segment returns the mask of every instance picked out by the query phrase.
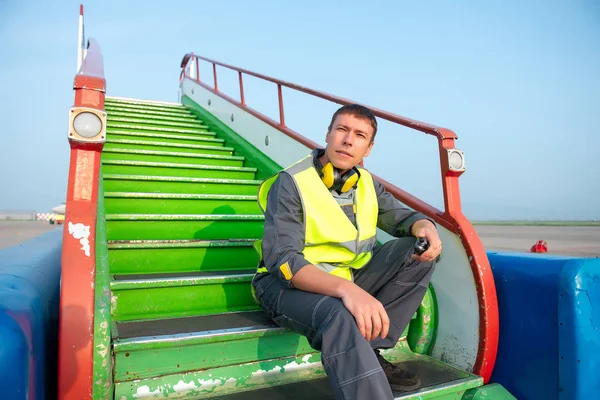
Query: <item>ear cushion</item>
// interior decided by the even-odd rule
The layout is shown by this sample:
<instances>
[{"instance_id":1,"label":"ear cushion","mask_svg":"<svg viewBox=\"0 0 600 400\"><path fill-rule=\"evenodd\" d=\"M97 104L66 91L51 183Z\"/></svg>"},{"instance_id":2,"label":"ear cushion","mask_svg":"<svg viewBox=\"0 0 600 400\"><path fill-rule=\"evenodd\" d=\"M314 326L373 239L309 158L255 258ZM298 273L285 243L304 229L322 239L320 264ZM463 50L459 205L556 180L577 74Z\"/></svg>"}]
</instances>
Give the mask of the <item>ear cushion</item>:
<instances>
[{"instance_id":1,"label":"ear cushion","mask_svg":"<svg viewBox=\"0 0 600 400\"><path fill-rule=\"evenodd\" d=\"M321 173L321 177L323 181L323 182L328 189L330 189L334 186L336 179L336 175L339 175L331 163L328 163L322 168Z\"/></svg>"},{"instance_id":2,"label":"ear cushion","mask_svg":"<svg viewBox=\"0 0 600 400\"><path fill-rule=\"evenodd\" d=\"M349 171L345 175L341 177L341 187L340 191L343 193L347 192L353 187L357 184L359 178L359 174L353 169Z\"/></svg>"}]
</instances>

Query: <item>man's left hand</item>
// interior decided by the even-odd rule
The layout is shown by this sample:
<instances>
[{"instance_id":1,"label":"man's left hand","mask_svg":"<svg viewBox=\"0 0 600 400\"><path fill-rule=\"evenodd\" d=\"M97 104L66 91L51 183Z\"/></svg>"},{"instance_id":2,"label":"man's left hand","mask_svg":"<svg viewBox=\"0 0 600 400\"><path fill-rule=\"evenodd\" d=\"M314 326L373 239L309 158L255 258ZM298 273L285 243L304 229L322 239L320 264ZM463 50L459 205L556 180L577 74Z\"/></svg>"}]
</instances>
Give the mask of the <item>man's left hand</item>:
<instances>
[{"instance_id":1,"label":"man's left hand","mask_svg":"<svg viewBox=\"0 0 600 400\"><path fill-rule=\"evenodd\" d=\"M442 243L439 237L438 232L435 226L431 221L423 219L416 222L412 225L411 233L418 238L426 238L429 243L429 249L419 256L415 254L413 256L414 259L420 261L431 261L436 259L441 254L442 248Z\"/></svg>"}]
</instances>

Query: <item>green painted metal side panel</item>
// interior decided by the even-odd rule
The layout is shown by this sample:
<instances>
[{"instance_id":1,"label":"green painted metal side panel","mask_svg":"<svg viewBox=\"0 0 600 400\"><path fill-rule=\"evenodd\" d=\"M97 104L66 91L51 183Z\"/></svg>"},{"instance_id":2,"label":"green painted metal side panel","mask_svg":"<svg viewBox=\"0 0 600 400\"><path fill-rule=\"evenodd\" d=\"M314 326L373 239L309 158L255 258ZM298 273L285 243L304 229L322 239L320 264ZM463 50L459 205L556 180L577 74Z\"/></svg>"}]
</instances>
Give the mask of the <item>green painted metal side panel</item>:
<instances>
[{"instance_id":1,"label":"green painted metal side panel","mask_svg":"<svg viewBox=\"0 0 600 400\"><path fill-rule=\"evenodd\" d=\"M190 108L193 113L198 116L214 131L219 131L219 137L225 138L227 146L236 147L236 154L245 156L249 164L258 168L257 179L263 180L273 175L283 168L259 151L252 145L210 113L185 95L182 100L183 104Z\"/></svg>"},{"instance_id":2,"label":"green painted metal side panel","mask_svg":"<svg viewBox=\"0 0 600 400\"><path fill-rule=\"evenodd\" d=\"M251 294L249 282L250 278L244 281L238 282L207 284L191 286L156 287L143 287L139 289L116 290L113 286L112 313L114 319L121 321L153 319L169 317L178 317L217 314L225 312L244 311L258 309Z\"/></svg>"},{"instance_id":3,"label":"green painted metal side panel","mask_svg":"<svg viewBox=\"0 0 600 400\"><path fill-rule=\"evenodd\" d=\"M180 194L179 196L186 198L175 198L172 194L170 199L166 194L150 198L139 196L127 196L113 197L113 193L124 193L122 192L107 192L105 203L107 213L115 214L120 213L170 214L172 213L179 214L210 214L217 213L226 209L228 214L262 214L255 196L221 196L221 198L215 197L221 195L198 195ZM206 196L215 196L212 198Z\"/></svg>"},{"instance_id":4,"label":"green painted metal side panel","mask_svg":"<svg viewBox=\"0 0 600 400\"><path fill-rule=\"evenodd\" d=\"M215 194L248 195L257 195L259 186L258 181L224 180L212 180L195 178L186 180L182 178L169 177L162 180L156 177L149 176L115 175L109 177L105 176L105 190L108 192L116 192L125 191L150 193L154 192L167 193L192 193Z\"/></svg>"},{"instance_id":5,"label":"green painted metal side panel","mask_svg":"<svg viewBox=\"0 0 600 400\"><path fill-rule=\"evenodd\" d=\"M100 173L99 186L95 250L96 256L95 284L94 327L92 395L94 399L112 399L113 393L113 366L111 346L111 321L110 306L111 294L109 284L109 265L106 234L106 228L102 174L102 170Z\"/></svg>"},{"instance_id":6,"label":"green painted metal side panel","mask_svg":"<svg viewBox=\"0 0 600 400\"><path fill-rule=\"evenodd\" d=\"M254 168L223 166L208 166L179 163L153 162L127 161L111 160L103 156L103 169L105 174L136 174L162 176L179 177L226 179L254 179L256 171Z\"/></svg>"},{"instance_id":7,"label":"green painted metal side panel","mask_svg":"<svg viewBox=\"0 0 600 400\"><path fill-rule=\"evenodd\" d=\"M258 260L256 251L248 245L233 247L192 247L154 248L109 249L109 257L111 272L113 274L171 273L182 272L212 271L227 270L244 270L255 271Z\"/></svg>"},{"instance_id":8,"label":"green painted metal side panel","mask_svg":"<svg viewBox=\"0 0 600 400\"><path fill-rule=\"evenodd\" d=\"M110 220L113 216L107 215L107 233L109 240L161 240L198 239L206 240L219 239L234 239L261 238L263 230L263 220L257 220L199 220L195 220L191 218L187 220L172 220L158 216L155 220L135 220L136 216L127 217L116 220Z\"/></svg>"},{"instance_id":9,"label":"green painted metal side panel","mask_svg":"<svg viewBox=\"0 0 600 400\"><path fill-rule=\"evenodd\" d=\"M515 400L517 398L512 395L504 388L500 384L494 383L478 388L467 391L462 400Z\"/></svg>"},{"instance_id":10,"label":"green painted metal side panel","mask_svg":"<svg viewBox=\"0 0 600 400\"><path fill-rule=\"evenodd\" d=\"M190 345L179 345L173 342L171 346L157 349L120 351L115 354L116 359L115 382L200 370L238 364L306 354L315 352L310 346L305 338L293 333L280 331L273 335L256 334L250 335L239 334L239 338L234 336L227 341L221 341L213 343L202 343Z\"/></svg>"},{"instance_id":11,"label":"green painted metal side panel","mask_svg":"<svg viewBox=\"0 0 600 400\"><path fill-rule=\"evenodd\" d=\"M433 286L430 284L427 291L414 319L410 321L407 340L411 350L419 354L424 354L431 355L435 342L437 332L438 318L437 302Z\"/></svg>"}]
</instances>

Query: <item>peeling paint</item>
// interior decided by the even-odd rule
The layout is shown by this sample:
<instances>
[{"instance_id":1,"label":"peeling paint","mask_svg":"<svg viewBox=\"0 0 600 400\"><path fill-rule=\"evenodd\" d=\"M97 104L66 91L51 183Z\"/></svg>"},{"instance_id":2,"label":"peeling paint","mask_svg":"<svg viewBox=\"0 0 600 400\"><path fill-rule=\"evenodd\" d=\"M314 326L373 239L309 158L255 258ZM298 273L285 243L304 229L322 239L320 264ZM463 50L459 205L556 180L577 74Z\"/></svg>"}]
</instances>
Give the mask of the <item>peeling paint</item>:
<instances>
[{"instance_id":1,"label":"peeling paint","mask_svg":"<svg viewBox=\"0 0 600 400\"><path fill-rule=\"evenodd\" d=\"M188 383L186 383L182 380L180 380L177 384L173 385L173 389L177 392L182 392L190 390L197 389L197 387L194 381L193 380Z\"/></svg>"},{"instance_id":2,"label":"peeling paint","mask_svg":"<svg viewBox=\"0 0 600 400\"><path fill-rule=\"evenodd\" d=\"M89 240L90 230L90 226L79 223L74 224L70 221L68 227L69 234L73 236L74 238L79 240L81 245L82 245L81 250L83 250L86 256L90 257L90 247Z\"/></svg>"},{"instance_id":3,"label":"peeling paint","mask_svg":"<svg viewBox=\"0 0 600 400\"><path fill-rule=\"evenodd\" d=\"M153 390L155 391L150 391L149 385L145 385L138 388L137 389L136 393L131 396L134 398L145 398L152 397L156 395L160 395L161 394L159 389Z\"/></svg>"},{"instance_id":4,"label":"peeling paint","mask_svg":"<svg viewBox=\"0 0 600 400\"><path fill-rule=\"evenodd\" d=\"M112 294L111 297L111 313L114 313L117 307L117 301L118 295Z\"/></svg>"}]
</instances>

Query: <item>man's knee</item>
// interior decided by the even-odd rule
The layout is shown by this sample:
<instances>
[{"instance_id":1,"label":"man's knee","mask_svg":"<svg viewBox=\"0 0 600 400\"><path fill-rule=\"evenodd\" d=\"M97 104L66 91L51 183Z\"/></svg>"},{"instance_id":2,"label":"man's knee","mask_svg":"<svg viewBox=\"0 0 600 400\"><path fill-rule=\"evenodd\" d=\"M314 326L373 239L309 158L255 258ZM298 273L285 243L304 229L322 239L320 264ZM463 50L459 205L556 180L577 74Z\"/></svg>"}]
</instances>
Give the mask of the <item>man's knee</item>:
<instances>
[{"instance_id":1,"label":"man's knee","mask_svg":"<svg viewBox=\"0 0 600 400\"><path fill-rule=\"evenodd\" d=\"M340 299L328 297L319 306L314 312L313 316L317 321L317 336L321 349L324 353L341 351L345 348L353 347L359 339L365 340L360 333L354 317L347 309Z\"/></svg>"}]
</instances>

